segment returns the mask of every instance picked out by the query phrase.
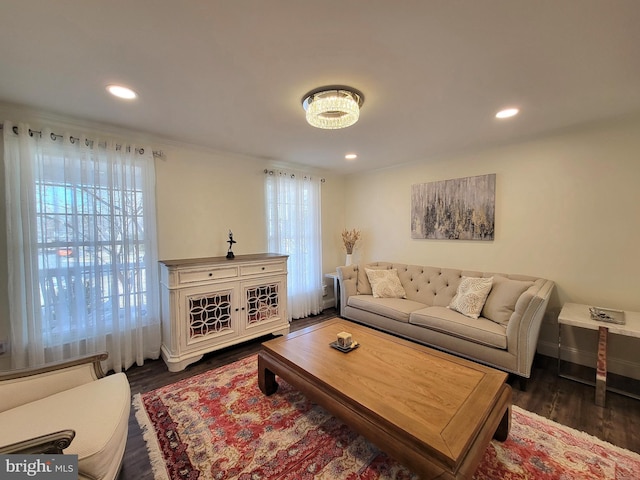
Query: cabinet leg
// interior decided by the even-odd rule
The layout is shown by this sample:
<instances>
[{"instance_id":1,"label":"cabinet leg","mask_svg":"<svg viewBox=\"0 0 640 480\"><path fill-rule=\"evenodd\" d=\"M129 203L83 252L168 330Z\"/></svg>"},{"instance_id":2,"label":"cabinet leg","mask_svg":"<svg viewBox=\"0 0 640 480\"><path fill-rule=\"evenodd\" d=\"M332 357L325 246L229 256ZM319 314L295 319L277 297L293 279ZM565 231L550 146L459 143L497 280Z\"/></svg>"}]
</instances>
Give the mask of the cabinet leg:
<instances>
[{"instance_id":1,"label":"cabinet leg","mask_svg":"<svg viewBox=\"0 0 640 480\"><path fill-rule=\"evenodd\" d=\"M259 352L258 357L258 384L261 391L267 396L271 395L276 392L278 388L278 384L275 380L275 374L267 368L266 362L262 355Z\"/></svg>"}]
</instances>

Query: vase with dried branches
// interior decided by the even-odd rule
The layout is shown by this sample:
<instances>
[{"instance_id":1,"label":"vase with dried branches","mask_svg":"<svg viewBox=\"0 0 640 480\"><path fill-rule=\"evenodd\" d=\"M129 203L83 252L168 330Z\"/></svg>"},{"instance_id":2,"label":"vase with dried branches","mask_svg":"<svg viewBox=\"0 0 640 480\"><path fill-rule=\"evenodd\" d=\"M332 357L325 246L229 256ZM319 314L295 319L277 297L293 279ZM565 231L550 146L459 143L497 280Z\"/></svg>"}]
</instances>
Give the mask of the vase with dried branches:
<instances>
[{"instance_id":1,"label":"vase with dried branches","mask_svg":"<svg viewBox=\"0 0 640 480\"><path fill-rule=\"evenodd\" d=\"M345 265L350 265L352 258L353 250L357 241L361 238L361 232L355 228L351 230L345 229L342 232L342 239L346 252L346 261Z\"/></svg>"}]
</instances>

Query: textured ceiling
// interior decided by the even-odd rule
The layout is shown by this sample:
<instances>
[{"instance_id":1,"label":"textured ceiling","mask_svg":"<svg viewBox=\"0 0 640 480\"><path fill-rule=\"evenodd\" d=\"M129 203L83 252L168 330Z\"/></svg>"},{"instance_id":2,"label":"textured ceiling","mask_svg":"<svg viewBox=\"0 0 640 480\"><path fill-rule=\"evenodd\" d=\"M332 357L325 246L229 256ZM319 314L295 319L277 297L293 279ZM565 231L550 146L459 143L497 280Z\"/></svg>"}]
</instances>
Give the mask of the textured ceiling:
<instances>
[{"instance_id":1,"label":"textured ceiling","mask_svg":"<svg viewBox=\"0 0 640 480\"><path fill-rule=\"evenodd\" d=\"M326 0L318 3L299 0L197 0L57 1L3 0L0 12L0 101L35 107L47 111L120 126L218 150L330 169L340 174L420 160L457 151L509 143L566 128L640 112L640 0L455 0L385 1ZM326 84L346 84L361 90L366 98L359 123L347 129L327 132L306 125L300 99L307 91ZM134 103L110 98L103 87L114 82L132 86L140 95ZM518 105L523 113L511 120L495 120L494 115L501 107ZM346 152L357 152L360 158L350 162L343 159Z\"/></svg>"}]
</instances>

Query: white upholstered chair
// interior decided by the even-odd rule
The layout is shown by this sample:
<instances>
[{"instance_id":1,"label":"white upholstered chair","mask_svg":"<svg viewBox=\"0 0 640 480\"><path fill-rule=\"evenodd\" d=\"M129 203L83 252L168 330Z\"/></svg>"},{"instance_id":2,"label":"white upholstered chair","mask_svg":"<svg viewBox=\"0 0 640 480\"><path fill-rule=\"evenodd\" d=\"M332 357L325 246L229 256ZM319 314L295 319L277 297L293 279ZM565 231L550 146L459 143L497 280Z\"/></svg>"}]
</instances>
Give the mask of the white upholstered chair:
<instances>
[{"instance_id":1,"label":"white upholstered chair","mask_svg":"<svg viewBox=\"0 0 640 480\"><path fill-rule=\"evenodd\" d=\"M115 479L119 474L127 438L131 398L129 383L124 373L105 376L99 364L107 358L107 354L99 354L45 366L41 368L13 371L0 374L0 454L59 453L78 455L79 479Z\"/></svg>"}]
</instances>

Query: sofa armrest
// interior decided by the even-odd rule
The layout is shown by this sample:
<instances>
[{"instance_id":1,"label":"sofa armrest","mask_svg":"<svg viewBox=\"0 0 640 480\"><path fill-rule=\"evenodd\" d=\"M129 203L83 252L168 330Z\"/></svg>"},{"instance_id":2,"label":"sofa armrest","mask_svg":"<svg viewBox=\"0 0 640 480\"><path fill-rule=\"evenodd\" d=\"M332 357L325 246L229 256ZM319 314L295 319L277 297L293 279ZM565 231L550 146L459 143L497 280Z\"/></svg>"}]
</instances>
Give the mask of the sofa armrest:
<instances>
[{"instance_id":1,"label":"sofa armrest","mask_svg":"<svg viewBox=\"0 0 640 480\"><path fill-rule=\"evenodd\" d=\"M40 367L10 371L0 374L0 412L43 398L48 396L104 377L104 373L99 362L105 361L109 356L105 353L100 354L88 355L65 361L57 362Z\"/></svg>"},{"instance_id":2,"label":"sofa armrest","mask_svg":"<svg viewBox=\"0 0 640 480\"><path fill-rule=\"evenodd\" d=\"M75 431L70 429L56 432L25 440L5 446L0 446L0 454L62 454L64 450L70 445L75 436Z\"/></svg>"},{"instance_id":3,"label":"sofa armrest","mask_svg":"<svg viewBox=\"0 0 640 480\"><path fill-rule=\"evenodd\" d=\"M518 359L517 371L524 377L529 377L537 346L541 325L555 284L552 280L541 279L536 282L533 293L529 290L524 292L516 305L516 309L507 327L508 350L516 355ZM521 301L526 302L521 305Z\"/></svg>"},{"instance_id":4,"label":"sofa armrest","mask_svg":"<svg viewBox=\"0 0 640 480\"><path fill-rule=\"evenodd\" d=\"M340 314L343 318L345 315L345 308L348 302L349 297L357 294L358 266L356 265L351 265L349 266L341 266L337 268L337 272L339 281L340 295Z\"/></svg>"},{"instance_id":5,"label":"sofa armrest","mask_svg":"<svg viewBox=\"0 0 640 480\"><path fill-rule=\"evenodd\" d=\"M105 376L101 366L101 362L106 361L108 357L108 353L100 353L98 354L86 355L67 360L51 363L38 367L15 370L0 373L0 382L2 381L31 376L35 376L61 370L72 367L89 364L97 378L101 378Z\"/></svg>"}]
</instances>

